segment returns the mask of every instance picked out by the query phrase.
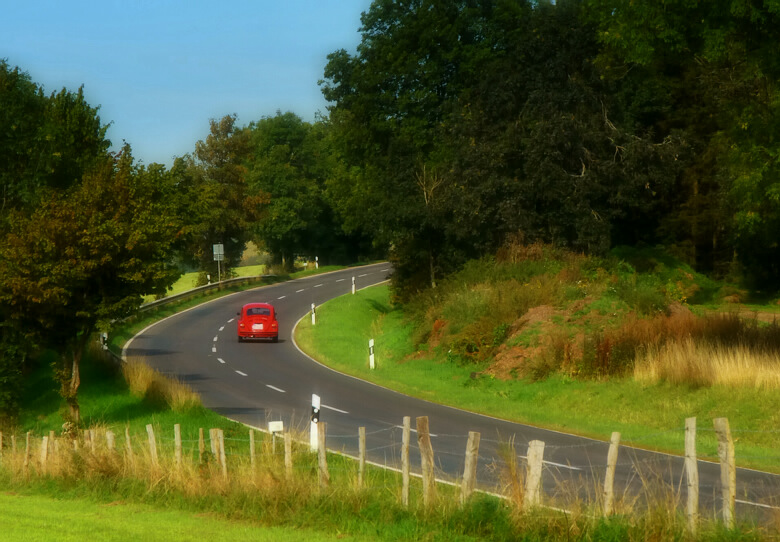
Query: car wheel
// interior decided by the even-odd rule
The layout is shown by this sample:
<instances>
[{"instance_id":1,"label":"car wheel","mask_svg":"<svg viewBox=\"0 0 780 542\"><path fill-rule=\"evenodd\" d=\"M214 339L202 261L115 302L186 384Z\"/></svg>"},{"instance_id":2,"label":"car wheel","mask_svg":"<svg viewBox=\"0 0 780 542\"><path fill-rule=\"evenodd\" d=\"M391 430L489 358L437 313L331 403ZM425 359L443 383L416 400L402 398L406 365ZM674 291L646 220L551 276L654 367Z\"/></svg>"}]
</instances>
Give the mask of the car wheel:
<instances>
[{"instance_id":1,"label":"car wheel","mask_svg":"<svg viewBox=\"0 0 780 542\"><path fill-rule=\"evenodd\" d=\"M243 337L239 336L238 337L238 342L240 343L244 342L244 341Z\"/></svg>"},{"instance_id":2,"label":"car wheel","mask_svg":"<svg viewBox=\"0 0 780 542\"><path fill-rule=\"evenodd\" d=\"M278 341L278 336L274 337L273 336L272 342L277 343Z\"/></svg>"}]
</instances>

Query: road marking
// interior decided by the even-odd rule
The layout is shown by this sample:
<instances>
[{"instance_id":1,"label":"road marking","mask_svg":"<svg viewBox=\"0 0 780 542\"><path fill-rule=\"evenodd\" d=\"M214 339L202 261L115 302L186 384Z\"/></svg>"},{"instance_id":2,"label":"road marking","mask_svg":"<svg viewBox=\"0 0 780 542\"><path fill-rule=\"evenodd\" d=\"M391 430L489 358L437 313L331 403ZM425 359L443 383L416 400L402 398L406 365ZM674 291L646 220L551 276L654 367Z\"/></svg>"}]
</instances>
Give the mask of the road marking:
<instances>
[{"instance_id":1,"label":"road marking","mask_svg":"<svg viewBox=\"0 0 780 542\"><path fill-rule=\"evenodd\" d=\"M357 276L359 277L357 278L361 278L366 276L369 274L362 274Z\"/></svg>"},{"instance_id":2,"label":"road marking","mask_svg":"<svg viewBox=\"0 0 780 542\"><path fill-rule=\"evenodd\" d=\"M543 459L543 463L571 470L579 471L584 470L581 468L572 466L549 461Z\"/></svg>"},{"instance_id":3,"label":"road marking","mask_svg":"<svg viewBox=\"0 0 780 542\"><path fill-rule=\"evenodd\" d=\"M215 353L216 353L217 349L216 351L216 346L212 346L212 352Z\"/></svg>"},{"instance_id":4,"label":"road marking","mask_svg":"<svg viewBox=\"0 0 780 542\"><path fill-rule=\"evenodd\" d=\"M216 336L213 338L213 342L217 342L218 340L218 336Z\"/></svg>"},{"instance_id":5,"label":"road marking","mask_svg":"<svg viewBox=\"0 0 780 542\"><path fill-rule=\"evenodd\" d=\"M272 385L265 385L269 388L275 391L282 393L286 393L285 390L283 390Z\"/></svg>"},{"instance_id":6,"label":"road marking","mask_svg":"<svg viewBox=\"0 0 780 542\"><path fill-rule=\"evenodd\" d=\"M232 323L235 319L236 318L232 318L228 320L228 323Z\"/></svg>"},{"instance_id":7,"label":"road marking","mask_svg":"<svg viewBox=\"0 0 780 542\"><path fill-rule=\"evenodd\" d=\"M384 269L380 271L382 272L386 272L390 270L389 268L388 269Z\"/></svg>"},{"instance_id":8,"label":"road marking","mask_svg":"<svg viewBox=\"0 0 780 542\"><path fill-rule=\"evenodd\" d=\"M226 363L223 359L219 358L217 358L218 360L221 364L225 364Z\"/></svg>"},{"instance_id":9,"label":"road marking","mask_svg":"<svg viewBox=\"0 0 780 542\"><path fill-rule=\"evenodd\" d=\"M404 429L404 427L399 425L396 425L395 427L400 429ZM410 428L410 431L416 433L417 433L417 430L412 428ZM432 433L428 436L432 437L436 437L439 435L435 434L432 434Z\"/></svg>"},{"instance_id":10,"label":"road marking","mask_svg":"<svg viewBox=\"0 0 780 542\"><path fill-rule=\"evenodd\" d=\"M735 502L748 505L765 508L770 509L778 509L778 507L773 506L765 504L757 503L749 501L742 500L736 499Z\"/></svg>"},{"instance_id":11,"label":"road marking","mask_svg":"<svg viewBox=\"0 0 780 542\"><path fill-rule=\"evenodd\" d=\"M348 412L337 408L322 404L321 407L322 408L338 412L344 414L348 414Z\"/></svg>"},{"instance_id":12,"label":"road marking","mask_svg":"<svg viewBox=\"0 0 780 542\"><path fill-rule=\"evenodd\" d=\"M278 297L277 300L281 300L285 298L286 296L283 295L283 296Z\"/></svg>"},{"instance_id":13,"label":"road marking","mask_svg":"<svg viewBox=\"0 0 780 542\"><path fill-rule=\"evenodd\" d=\"M222 332L224 330L225 326L223 326L219 328L219 331Z\"/></svg>"},{"instance_id":14,"label":"road marking","mask_svg":"<svg viewBox=\"0 0 780 542\"><path fill-rule=\"evenodd\" d=\"M321 283L319 284L314 286L314 288L320 287L323 286L323 283Z\"/></svg>"},{"instance_id":15,"label":"road marking","mask_svg":"<svg viewBox=\"0 0 780 542\"><path fill-rule=\"evenodd\" d=\"M339 279L334 282L341 282L347 280L345 279Z\"/></svg>"},{"instance_id":16,"label":"road marking","mask_svg":"<svg viewBox=\"0 0 780 542\"><path fill-rule=\"evenodd\" d=\"M237 370L235 372L240 375L245 377L248 376L247 374Z\"/></svg>"},{"instance_id":17,"label":"road marking","mask_svg":"<svg viewBox=\"0 0 780 542\"><path fill-rule=\"evenodd\" d=\"M306 289L299 289L301 290L297 290L296 293L299 293L304 291Z\"/></svg>"}]
</instances>

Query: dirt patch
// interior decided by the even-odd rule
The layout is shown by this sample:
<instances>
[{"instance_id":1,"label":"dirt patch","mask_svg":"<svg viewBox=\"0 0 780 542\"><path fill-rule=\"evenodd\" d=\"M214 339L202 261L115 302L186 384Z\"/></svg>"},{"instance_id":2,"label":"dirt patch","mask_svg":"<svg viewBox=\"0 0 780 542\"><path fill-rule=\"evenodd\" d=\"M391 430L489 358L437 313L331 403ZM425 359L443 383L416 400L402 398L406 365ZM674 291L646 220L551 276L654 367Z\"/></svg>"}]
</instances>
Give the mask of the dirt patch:
<instances>
[{"instance_id":1,"label":"dirt patch","mask_svg":"<svg viewBox=\"0 0 780 542\"><path fill-rule=\"evenodd\" d=\"M523 374L523 370L527 363L541 351L541 347L533 347L533 348L518 346L505 348L496 355L493 363L480 374L488 375L503 380L512 380L517 378Z\"/></svg>"}]
</instances>

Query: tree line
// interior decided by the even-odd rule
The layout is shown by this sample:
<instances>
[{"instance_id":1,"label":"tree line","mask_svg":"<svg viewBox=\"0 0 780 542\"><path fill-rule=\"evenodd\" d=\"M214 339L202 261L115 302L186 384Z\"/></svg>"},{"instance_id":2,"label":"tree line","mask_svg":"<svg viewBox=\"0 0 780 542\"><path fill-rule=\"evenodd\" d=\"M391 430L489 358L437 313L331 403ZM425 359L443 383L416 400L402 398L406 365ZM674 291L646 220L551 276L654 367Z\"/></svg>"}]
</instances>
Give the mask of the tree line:
<instances>
[{"instance_id":1,"label":"tree line","mask_svg":"<svg viewBox=\"0 0 780 542\"><path fill-rule=\"evenodd\" d=\"M234 114L210 121L208 133L190 154L175 159L171 167L136 162L129 145L113 153L97 109L86 103L82 90L47 94L23 71L0 61L0 408L12 414L26 361L41 347L59 352L56 370L72 418L78 419L78 366L89 336L134 311L145 294L163 295L185 265L215 276L212 244L224 244L227 270L237 265L247 242L253 240L288 270L297 255L319 256L322 261L350 262L360 257L391 257L395 268L394 287L398 300L429 287L471 259L495 253L508 238L540 241L598 255L617 245L660 244L701 271L737 279L753 289L776 290L780 273L780 182L778 178L780 0L634 2L630 0L376 0L361 17L361 41L355 52L340 50L329 53L320 85L330 107L312 124L287 111L238 127Z\"/></svg>"}]
</instances>

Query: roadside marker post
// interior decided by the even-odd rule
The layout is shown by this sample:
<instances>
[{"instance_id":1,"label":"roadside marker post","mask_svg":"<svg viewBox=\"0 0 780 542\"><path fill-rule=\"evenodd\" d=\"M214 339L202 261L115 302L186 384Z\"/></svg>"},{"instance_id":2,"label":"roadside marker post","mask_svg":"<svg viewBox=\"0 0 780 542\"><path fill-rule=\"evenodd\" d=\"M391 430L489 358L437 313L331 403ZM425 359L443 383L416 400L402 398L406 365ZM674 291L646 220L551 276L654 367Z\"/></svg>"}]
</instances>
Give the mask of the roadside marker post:
<instances>
[{"instance_id":1,"label":"roadside marker post","mask_svg":"<svg viewBox=\"0 0 780 542\"><path fill-rule=\"evenodd\" d=\"M370 339L368 345L369 343L369 366L371 370L375 369L375 365L374 344L374 339Z\"/></svg>"},{"instance_id":2,"label":"roadside marker post","mask_svg":"<svg viewBox=\"0 0 780 542\"><path fill-rule=\"evenodd\" d=\"M313 326L316 325L316 312L315 305L313 302L311 305L311 321Z\"/></svg>"},{"instance_id":3,"label":"roadside marker post","mask_svg":"<svg viewBox=\"0 0 780 542\"><path fill-rule=\"evenodd\" d=\"M319 269L318 258L319 257L315 256L315 269Z\"/></svg>"},{"instance_id":4,"label":"roadside marker post","mask_svg":"<svg viewBox=\"0 0 780 542\"><path fill-rule=\"evenodd\" d=\"M352 294L354 295L356 292L355 278L353 275L352 280Z\"/></svg>"},{"instance_id":5,"label":"roadside marker post","mask_svg":"<svg viewBox=\"0 0 780 542\"><path fill-rule=\"evenodd\" d=\"M319 395L312 394L312 405L310 429L310 447L312 451L318 451L318 428L320 409L321 404Z\"/></svg>"}]
</instances>

